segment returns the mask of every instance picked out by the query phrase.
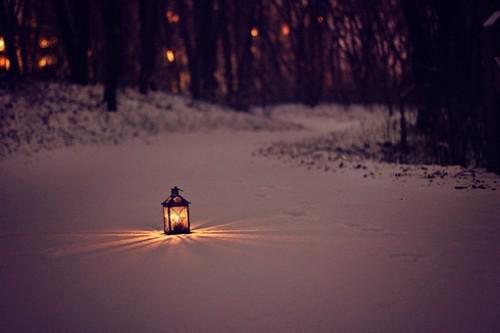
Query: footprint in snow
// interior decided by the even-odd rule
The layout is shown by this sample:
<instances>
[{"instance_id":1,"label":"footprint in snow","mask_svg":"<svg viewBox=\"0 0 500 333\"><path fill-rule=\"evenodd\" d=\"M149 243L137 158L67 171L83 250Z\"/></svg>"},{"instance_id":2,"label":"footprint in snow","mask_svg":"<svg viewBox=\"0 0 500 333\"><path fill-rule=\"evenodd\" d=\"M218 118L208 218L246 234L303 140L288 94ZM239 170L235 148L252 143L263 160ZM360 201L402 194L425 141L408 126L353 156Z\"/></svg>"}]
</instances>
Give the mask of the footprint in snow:
<instances>
[{"instance_id":1,"label":"footprint in snow","mask_svg":"<svg viewBox=\"0 0 500 333\"><path fill-rule=\"evenodd\" d=\"M407 253L401 252L403 253L396 253L390 254L390 258L396 259L400 259L407 263L416 263L429 256L428 254L411 253Z\"/></svg>"},{"instance_id":2,"label":"footprint in snow","mask_svg":"<svg viewBox=\"0 0 500 333\"><path fill-rule=\"evenodd\" d=\"M384 230L384 229L372 227L364 227L366 228L361 228L361 231L370 232L383 232Z\"/></svg>"},{"instance_id":3,"label":"footprint in snow","mask_svg":"<svg viewBox=\"0 0 500 333\"><path fill-rule=\"evenodd\" d=\"M307 215L302 211L288 211L283 213L286 215L294 218L296 218L303 217Z\"/></svg>"}]
</instances>

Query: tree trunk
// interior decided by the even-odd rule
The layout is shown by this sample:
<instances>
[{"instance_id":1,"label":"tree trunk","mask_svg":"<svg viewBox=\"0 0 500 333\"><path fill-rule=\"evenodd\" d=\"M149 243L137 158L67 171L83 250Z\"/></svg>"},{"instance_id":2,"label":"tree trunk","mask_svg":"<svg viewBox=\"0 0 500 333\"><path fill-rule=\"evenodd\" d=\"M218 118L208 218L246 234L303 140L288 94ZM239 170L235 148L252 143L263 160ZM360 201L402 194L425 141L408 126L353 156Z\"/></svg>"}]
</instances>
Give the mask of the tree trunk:
<instances>
[{"instance_id":1,"label":"tree trunk","mask_svg":"<svg viewBox=\"0 0 500 333\"><path fill-rule=\"evenodd\" d=\"M236 7L236 18L235 22L236 32L239 36L237 40L238 53L237 68L237 90L235 96L235 108L241 111L247 111L249 106L250 85L252 84L254 78L252 74L253 56L251 51L252 43L252 38L250 31L255 23L255 12L259 5L258 1L249 1L241 3L241 5Z\"/></svg>"},{"instance_id":2,"label":"tree trunk","mask_svg":"<svg viewBox=\"0 0 500 333\"><path fill-rule=\"evenodd\" d=\"M483 85L484 89L483 94L485 109L484 123L486 128L486 166L488 171L500 174L500 67L495 58L500 56L495 49L498 36L500 23L497 22L496 32L493 26L486 28L482 31L481 44L483 68Z\"/></svg>"},{"instance_id":3,"label":"tree trunk","mask_svg":"<svg viewBox=\"0 0 500 333\"><path fill-rule=\"evenodd\" d=\"M161 7L161 3L157 0L139 0L139 9L141 45L140 52L140 69L139 90L142 94L146 94L153 85L151 81L151 77L154 72L156 59L156 32L158 20L157 14Z\"/></svg>"},{"instance_id":4,"label":"tree trunk","mask_svg":"<svg viewBox=\"0 0 500 333\"><path fill-rule=\"evenodd\" d=\"M415 83L417 91L417 107L418 111L417 118L417 127L423 130L428 129L431 122L431 115L433 111L430 106L436 101L430 101L430 93L433 89L429 89L432 64L431 61L431 42L430 37L424 26L428 22L423 16L419 14L419 8L415 5L414 0L401 0L402 7L408 26L409 33L412 45L412 50L411 54L412 60L413 79Z\"/></svg>"},{"instance_id":5,"label":"tree trunk","mask_svg":"<svg viewBox=\"0 0 500 333\"><path fill-rule=\"evenodd\" d=\"M224 58L224 74L227 92L226 93L226 103L231 106L233 102L234 87L233 80L232 55L232 44L230 38L228 25L229 25L228 13L229 9L227 5L226 0L219 0L220 14L220 25L222 41L223 52Z\"/></svg>"},{"instance_id":6,"label":"tree trunk","mask_svg":"<svg viewBox=\"0 0 500 333\"><path fill-rule=\"evenodd\" d=\"M30 69L28 63L28 38L29 34L28 29L29 15L32 11L31 8L31 4L29 0L24 0L22 12L22 18L20 32L20 38L19 46L22 66L20 68L23 73L29 73Z\"/></svg>"},{"instance_id":7,"label":"tree trunk","mask_svg":"<svg viewBox=\"0 0 500 333\"><path fill-rule=\"evenodd\" d=\"M72 82L84 85L88 83L88 61L87 52L89 48L89 32L90 10L90 4L88 0L73 1L63 0L53 0L54 6L60 25L61 37L67 56L70 73L70 78Z\"/></svg>"},{"instance_id":8,"label":"tree trunk","mask_svg":"<svg viewBox=\"0 0 500 333\"><path fill-rule=\"evenodd\" d=\"M193 17L194 15L194 27L196 44L195 51L195 58L200 74L200 98L210 100L214 99L217 83L214 76L217 63L217 31L214 19L214 7L213 0L194 0Z\"/></svg>"},{"instance_id":9,"label":"tree trunk","mask_svg":"<svg viewBox=\"0 0 500 333\"><path fill-rule=\"evenodd\" d=\"M193 99L200 99L200 76L196 53L195 46L190 35L190 24L188 8L185 0L178 0L177 3L179 11L180 17L180 30L182 38L184 42L188 60L188 66L190 74L190 89Z\"/></svg>"},{"instance_id":10,"label":"tree trunk","mask_svg":"<svg viewBox=\"0 0 500 333\"><path fill-rule=\"evenodd\" d=\"M15 14L14 5L13 1L0 0L0 33L3 35L7 57L10 63L9 76L11 79L15 79L19 78L20 74L20 68L16 52L15 37L18 32L18 25L17 18Z\"/></svg>"},{"instance_id":11,"label":"tree trunk","mask_svg":"<svg viewBox=\"0 0 500 333\"><path fill-rule=\"evenodd\" d=\"M120 39L121 18L120 7L120 1L116 0L107 0L102 2L102 9L104 33L104 41L103 45L104 57L104 102L106 103L108 111L112 112L117 110L117 93L118 79L119 79L121 46Z\"/></svg>"}]
</instances>

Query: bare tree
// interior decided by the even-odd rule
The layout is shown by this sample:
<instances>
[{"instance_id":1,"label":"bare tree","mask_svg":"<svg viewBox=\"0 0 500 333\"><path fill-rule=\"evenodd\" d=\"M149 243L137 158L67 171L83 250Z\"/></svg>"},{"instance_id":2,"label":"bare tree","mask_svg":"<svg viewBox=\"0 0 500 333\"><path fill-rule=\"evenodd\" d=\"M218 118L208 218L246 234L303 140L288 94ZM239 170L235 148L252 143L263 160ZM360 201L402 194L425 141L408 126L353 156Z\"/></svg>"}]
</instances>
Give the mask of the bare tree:
<instances>
[{"instance_id":1,"label":"bare tree","mask_svg":"<svg viewBox=\"0 0 500 333\"><path fill-rule=\"evenodd\" d=\"M139 89L141 93L146 94L153 85L151 81L151 77L154 71L156 63L157 45L156 34L159 18L158 14L162 7L161 0L140 0L139 3L140 31L141 40L140 57L140 70Z\"/></svg>"},{"instance_id":2,"label":"bare tree","mask_svg":"<svg viewBox=\"0 0 500 333\"><path fill-rule=\"evenodd\" d=\"M16 53L17 46L15 40L18 33L18 21L17 16L23 4L23 0L0 0L0 32L4 37L5 48L10 64L10 69L9 73L11 78L18 78L20 74L20 68L18 59Z\"/></svg>"},{"instance_id":3,"label":"bare tree","mask_svg":"<svg viewBox=\"0 0 500 333\"><path fill-rule=\"evenodd\" d=\"M103 26L104 32L103 49L104 47L104 102L106 103L108 111L117 111L117 89L120 70L121 42L120 40L121 36L120 31L121 19L120 0L107 0L102 3Z\"/></svg>"},{"instance_id":4,"label":"bare tree","mask_svg":"<svg viewBox=\"0 0 500 333\"><path fill-rule=\"evenodd\" d=\"M88 0L81 0L77 1L71 0L53 0L54 6L59 22L61 28L59 29L66 52L70 73L70 79L74 82L80 84L87 84L88 80L88 58L87 53L89 49L89 25L90 5Z\"/></svg>"}]
</instances>

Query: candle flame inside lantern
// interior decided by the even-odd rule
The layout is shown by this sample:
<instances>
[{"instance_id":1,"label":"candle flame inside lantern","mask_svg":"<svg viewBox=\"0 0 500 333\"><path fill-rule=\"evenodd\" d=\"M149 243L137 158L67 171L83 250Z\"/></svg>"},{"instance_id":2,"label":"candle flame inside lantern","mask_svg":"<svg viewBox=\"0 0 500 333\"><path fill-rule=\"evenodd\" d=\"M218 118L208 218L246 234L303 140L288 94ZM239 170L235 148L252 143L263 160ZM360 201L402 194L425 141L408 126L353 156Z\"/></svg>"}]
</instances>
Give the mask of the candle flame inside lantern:
<instances>
[{"instance_id":1,"label":"candle flame inside lantern","mask_svg":"<svg viewBox=\"0 0 500 333\"><path fill-rule=\"evenodd\" d=\"M171 227L174 232L182 230L188 228L187 213L187 209L184 207L172 207L170 210L170 220L172 224Z\"/></svg>"}]
</instances>

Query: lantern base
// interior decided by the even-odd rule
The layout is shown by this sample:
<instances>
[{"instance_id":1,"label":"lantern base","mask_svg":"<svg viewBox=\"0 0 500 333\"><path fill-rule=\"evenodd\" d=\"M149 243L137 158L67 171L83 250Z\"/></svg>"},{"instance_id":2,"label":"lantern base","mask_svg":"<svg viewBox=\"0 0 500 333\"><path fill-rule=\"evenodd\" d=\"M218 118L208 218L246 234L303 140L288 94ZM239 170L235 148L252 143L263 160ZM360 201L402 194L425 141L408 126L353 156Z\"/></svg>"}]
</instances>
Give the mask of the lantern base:
<instances>
[{"instance_id":1,"label":"lantern base","mask_svg":"<svg viewBox=\"0 0 500 333\"><path fill-rule=\"evenodd\" d=\"M182 229L184 230L179 230L165 231L164 229L164 233L167 235L173 235L186 234L190 234L190 230L188 229Z\"/></svg>"}]
</instances>

